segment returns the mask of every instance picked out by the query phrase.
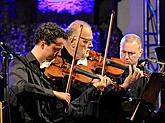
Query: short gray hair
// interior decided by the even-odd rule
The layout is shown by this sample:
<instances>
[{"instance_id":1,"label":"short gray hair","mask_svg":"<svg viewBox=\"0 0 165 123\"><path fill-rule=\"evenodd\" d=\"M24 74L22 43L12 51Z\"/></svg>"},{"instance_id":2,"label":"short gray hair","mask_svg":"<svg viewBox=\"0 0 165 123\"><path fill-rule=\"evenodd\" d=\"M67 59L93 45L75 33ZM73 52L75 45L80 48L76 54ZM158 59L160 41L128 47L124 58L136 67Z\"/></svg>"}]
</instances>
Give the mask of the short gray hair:
<instances>
[{"instance_id":1,"label":"short gray hair","mask_svg":"<svg viewBox=\"0 0 165 123\"><path fill-rule=\"evenodd\" d=\"M123 44L129 42L127 43L132 42L137 42L138 46L139 44L139 49L143 48L142 47L142 44L141 39L138 35L131 33L133 34L127 34L121 39L120 46L120 48Z\"/></svg>"}]
</instances>

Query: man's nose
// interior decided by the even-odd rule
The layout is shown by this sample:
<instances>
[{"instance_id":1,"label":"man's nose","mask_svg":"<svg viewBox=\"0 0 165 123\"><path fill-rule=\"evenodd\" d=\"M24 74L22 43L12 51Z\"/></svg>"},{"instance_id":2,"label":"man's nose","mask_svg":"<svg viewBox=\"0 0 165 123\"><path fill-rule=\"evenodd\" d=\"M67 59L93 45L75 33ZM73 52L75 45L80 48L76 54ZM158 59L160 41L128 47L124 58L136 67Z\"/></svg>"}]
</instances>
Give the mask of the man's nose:
<instances>
[{"instance_id":1,"label":"man's nose","mask_svg":"<svg viewBox=\"0 0 165 123\"><path fill-rule=\"evenodd\" d=\"M91 42L89 42L88 47L91 48L93 47L93 43Z\"/></svg>"},{"instance_id":2,"label":"man's nose","mask_svg":"<svg viewBox=\"0 0 165 123\"><path fill-rule=\"evenodd\" d=\"M127 53L125 53L125 59L129 59L129 54Z\"/></svg>"}]
</instances>

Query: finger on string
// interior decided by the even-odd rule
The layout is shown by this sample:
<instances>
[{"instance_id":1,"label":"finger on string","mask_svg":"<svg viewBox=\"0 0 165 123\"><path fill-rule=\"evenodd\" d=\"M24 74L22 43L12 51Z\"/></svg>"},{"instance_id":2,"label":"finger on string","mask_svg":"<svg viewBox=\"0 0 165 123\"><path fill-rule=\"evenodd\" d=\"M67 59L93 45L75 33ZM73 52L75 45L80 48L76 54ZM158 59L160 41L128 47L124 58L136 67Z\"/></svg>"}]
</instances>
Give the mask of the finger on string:
<instances>
[{"instance_id":1,"label":"finger on string","mask_svg":"<svg viewBox=\"0 0 165 123\"><path fill-rule=\"evenodd\" d=\"M139 68L137 68L137 70L136 79L140 79L141 75L141 72Z\"/></svg>"},{"instance_id":2,"label":"finger on string","mask_svg":"<svg viewBox=\"0 0 165 123\"><path fill-rule=\"evenodd\" d=\"M144 77L144 72L142 71L140 71L140 76L141 74L140 78Z\"/></svg>"},{"instance_id":3,"label":"finger on string","mask_svg":"<svg viewBox=\"0 0 165 123\"><path fill-rule=\"evenodd\" d=\"M113 84L114 84L112 80L108 77L107 79L107 83L108 85Z\"/></svg>"},{"instance_id":4,"label":"finger on string","mask_svg":"<svg viewBox=\"0 0 165 123\"><path fill-rule=\"evenodd\" d=\"M129 65L129 75L132 75L132 67L133 66Z\"/></svg>"},{"instance_id":5,"label":"finger on string","mask_svg":"<svg viewBox=\"0 0 165 123\"><path fill-rule=\"evenodd\" d=\"M138 70L134 64L133 66L133 78L136 78L138 74Z\"/></svg>"}]
</instances>

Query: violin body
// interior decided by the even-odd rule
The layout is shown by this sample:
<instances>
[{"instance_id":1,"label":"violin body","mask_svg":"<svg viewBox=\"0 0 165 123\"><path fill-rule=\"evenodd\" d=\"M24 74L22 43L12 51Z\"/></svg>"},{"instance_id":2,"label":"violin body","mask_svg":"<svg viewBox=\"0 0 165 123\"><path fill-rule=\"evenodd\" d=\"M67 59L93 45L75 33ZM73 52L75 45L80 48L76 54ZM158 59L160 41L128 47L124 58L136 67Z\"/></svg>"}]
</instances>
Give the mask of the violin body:
<instances>
[{"instance_id":1,"label":"violin body","mask_svg":"<svg viewBox=\"0 0 165 123\"><path fill-rule=\"evenodd\" d=\"M51 63L51 65L46 68L44 72L44 73L48 78L52 79L59 78L63 78L68 72L69 74L69 67L70 65L63 59L59 56L57 56L53 59L55 60Z\"/></svg>"},{"instance_id":2,"label":"violin body","mask_svg":"<svg viewBox=\"0 0 165 123\"><path fill-rule=\"evenodd\" d=\"M106 63L105 70L104 74L111 77L116 78L120 77L124 72L127 68L128 70L128 66L124 61L124 60L116 58L112 58L110 59L106 59ZM98 74L101 73L102 68L103 64L103 58L101 54L102 53L97 53L96 51L92 50L91 50L89 54L88 61L88 63L90 67L92 70L93 71Z\"/></svg>"},{"instance_id":3,"label":"violin body","mask_svg":"<svg viewBox=\"0 0 165 123\"><path fill-rule=\"evenodd\" d=\"M128 64L126 64L124 60L117 58L113 58L113 57L109 59L106 59L105 73L104 74L112 78L118 78L122 76L124 74L128 74L129 70ZM102 69L103 63L103 59L102 54L97 52L93 50L92 49L89 53L88 62L89 66L92 70L94 73L99 74L100 74ZM150 75L145 71L144 72L144 77L148 79L149 79ZM137 68L141 69L141 65L137 65Z\"/></svg>"},{"instance_id":4,"label":"violin body","mask_svg":"<svg viewBox=\"0 0 165 123\"><path fill-rule=\"evenodd\" d=\"M45 69L44 73L46 76L48 78L53 80L61 78L64 78L64 76L69 75L70 70L71 66L70 64L65 61L62 57L58 56L56 56L54 60L51 64L50 66ZM73 81L78 81L82 83L89 84L92 80L94 78L89 77L86 75L81 74L77 72L73 71ZM76 65L75 64L74 69L77 68L81 69L82 70L87 71L87 73L93 74L92 70L87 66L81 65Z\"/></svg>"}]
</instances>

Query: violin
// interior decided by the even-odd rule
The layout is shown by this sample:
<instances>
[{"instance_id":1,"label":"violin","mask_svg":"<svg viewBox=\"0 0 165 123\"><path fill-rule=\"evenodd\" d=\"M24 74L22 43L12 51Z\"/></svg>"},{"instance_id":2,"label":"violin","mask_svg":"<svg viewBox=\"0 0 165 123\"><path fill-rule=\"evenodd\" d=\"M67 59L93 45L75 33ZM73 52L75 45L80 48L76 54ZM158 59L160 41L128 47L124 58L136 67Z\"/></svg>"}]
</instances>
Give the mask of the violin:
<instances>
[{"instance_id":1,"label":"violin","mask_svg":"<svg viewBox=\"0 0 165 123\"><path fill-rule=\"evenodd\" d=\"M122 76L124 74L128 74L129 69L128 64L126 64L124 60L117 58L113 58L113 57L109 59L108 58L106 59L105 74L110 77L113 78L118 78ZM91 71L96 71L94 72L98 74L100 73L102 68L103 60L102 54L97 52L94 50L90 50L88 59L88 63L90 67L93 70ZM149 79L150 75L145 71L144 72L144 77L148 79ZM140 63L139 65L138 63L137 68L140 68L141 70L141 66L142 67Z\"/></svg>"},{"instance_id":2,"label":"violin","mask_svg":"<svg viewBox=\"0 0 165 123\"><path fill-rule=\"evenodd\" d=\"M106 59L105 73L108 77L109 76L113 78L117 78L122 76L121 75L126 71L124 70L128 70L128 66L125 62L124 60L116 58L109 58L111 59ZM102 68L103 61L103 57L102 57L101 53L97 53L96 51L92 50L89 52L88 63L89 65L93 72L94 70L96 74L97 73L101 73L100 72Z\"/></svg>"},{"instance_id":3,"label":"violin","mask_svg":"<svg viewBox=\"0 0 165 123\"><path fill-rule=\"evenodd\" d=\"M49 78L53 80L55 79L64 78L64 76L68 75L70 71L71 66L70 64L66 62L67 61L59 56L56 56L54 60L51 64L51 65L46 68L44 72L44 74L45 74L47 78ZM93 74L92 70L87 66L81 65L75 65L74 68L73 75L73 79L74 81L78 81L82 83L86 84L90 83L93 79L100 79L97 75Z\"/></svg>"}]
</instances>

